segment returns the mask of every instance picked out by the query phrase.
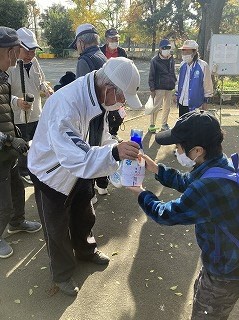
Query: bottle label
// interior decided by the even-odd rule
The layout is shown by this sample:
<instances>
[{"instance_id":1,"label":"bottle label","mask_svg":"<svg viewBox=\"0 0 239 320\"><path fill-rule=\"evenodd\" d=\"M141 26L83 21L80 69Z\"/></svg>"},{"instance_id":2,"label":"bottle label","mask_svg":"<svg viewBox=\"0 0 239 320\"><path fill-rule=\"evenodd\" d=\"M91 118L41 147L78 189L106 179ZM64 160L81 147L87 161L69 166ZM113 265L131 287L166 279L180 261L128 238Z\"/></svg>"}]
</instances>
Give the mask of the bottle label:
<instances>
[{"instance_id":1,"label":"bottle label","mask_svg":"<svg viewBox=\"0 0 239 320\"><path fill-rule=\"evenodd\" d=\"M121 169L121 182L122 186L141 186L144 179L145 173L145 167L144 165L140 165L137 160L128 160L128 159L123 161Z\"/></svg>"}]
</instances>

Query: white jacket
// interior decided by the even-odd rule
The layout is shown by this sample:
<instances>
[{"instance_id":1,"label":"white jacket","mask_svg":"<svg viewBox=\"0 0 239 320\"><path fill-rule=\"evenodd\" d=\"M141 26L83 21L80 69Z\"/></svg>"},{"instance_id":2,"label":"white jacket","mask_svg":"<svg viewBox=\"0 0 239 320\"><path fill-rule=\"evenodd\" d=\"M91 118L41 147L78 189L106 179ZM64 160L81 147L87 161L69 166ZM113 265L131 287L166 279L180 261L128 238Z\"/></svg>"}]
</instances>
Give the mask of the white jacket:
<instances>
[{"instance_id":1,"label":"white jacket","mask_svg":"<svg viewBox=\"0 0 239 320\"><path fill-rule=\"evenodd\" d=\"M41 181L50 187L68 196L78 177L85 179L90 179L109 175L117 170L118 164L112 155L112 148L116 141L112 139L108 131L107 111L104 118L104 126L101 146L96 146L90 147L88 143L89 127L90 120L102 113L96 95L94 85L94 76L95 70L85 76L81 77L54 93L46 102L37 127L28 155L28 166L31 172Z\"/></svg>"},{"instance_id":2,"label":"white jacket","mask_svg":"<svg viewBox=\"0 0 239 320\"><path fill-rule=\"evenodd\" d=\"M35 56L32 61L32 65L29 72L29 77L27 72L24 67L24 73L25 85L26 93L30 93L34 95L33 109L30 113L29 117L28 122L33 122L38 121L42 110L42 105L41 101L40 92L43 88L42 87L45 82L45 77L43 72ZM9 75L8 81L11 85L11 94L19 98L23 96L21 85L20 70L18 63L16 67L10 67L7 72ZM22 124L20 117L21 109L17 105L17 100L13 100L12 106L14 113L14 124Z\"/></svg>"}]
</instances>

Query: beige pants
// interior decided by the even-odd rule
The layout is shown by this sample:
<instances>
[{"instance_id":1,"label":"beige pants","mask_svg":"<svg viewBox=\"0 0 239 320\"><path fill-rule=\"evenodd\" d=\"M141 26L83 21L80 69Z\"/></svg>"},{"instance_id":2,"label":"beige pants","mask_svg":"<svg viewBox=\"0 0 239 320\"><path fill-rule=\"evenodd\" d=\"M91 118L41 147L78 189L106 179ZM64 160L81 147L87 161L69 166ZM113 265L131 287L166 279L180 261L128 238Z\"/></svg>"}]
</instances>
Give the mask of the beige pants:
<instances>
[{"instance_id":1,"label":"beige pants","mask_svg":"<svg viewBox=\"0 0 239 320\"><path fill-rule=\"evenodd\" d=\"M161 108L162 108L162 114L161 125L163 125L167 124L169 114L172 100L172 91L170 90L156 90L155 92L156 94L154 100L155 109L153 113L151 114L150 123L151 125L155 125L156 119Z\"/></svg>"}]
</instances>

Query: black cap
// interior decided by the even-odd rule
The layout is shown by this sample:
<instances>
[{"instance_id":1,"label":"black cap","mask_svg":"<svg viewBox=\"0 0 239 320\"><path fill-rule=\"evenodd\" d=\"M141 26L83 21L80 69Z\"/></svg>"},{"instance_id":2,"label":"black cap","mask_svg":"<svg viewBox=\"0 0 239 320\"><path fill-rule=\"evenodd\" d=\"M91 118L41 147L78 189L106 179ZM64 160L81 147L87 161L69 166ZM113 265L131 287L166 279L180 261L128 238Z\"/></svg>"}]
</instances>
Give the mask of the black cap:
<instances>
[{"instance_id":1,"label":"black cap","mask_svg":"<svg viewBox=\"0 0 239 320\"><path fill-rule=\"evenodd\" d=\"M72 72L70 71L66 71L65 75L61 77L61 79L59 81L62 86L64 86L70 83L76 79L76 75Z\"/></svg>"},{"instance_id":2,"label":"black cap","mask_svg":"<svg viewBox=\"0 0 239 320\"><path fill-rule=\"evenodd\" d=\"M10 48L15 46L19 46L20 45L20 41L17 34L16 30L4 26L0 26L0 48Z\"/></svg>"},{"instance_id":3,"label":"black cap","mask_svg":"<svg viewBox=\"0 0 239 320\"><path fill-rule=\"evenodd\" d=\"M113 28L106 30L105 35L106 39L108 37L119 37L119 35L117 29Z\"/></svg>"},{"instance_id":4,"label":"black cap","mask_svg":"<svg viewBox=\"0 0 239 320\"><path fill-rule=\"evenodd\" d=\"M187 152L196 146L206 147L210 145L217 144L222 142L222 133L220 125L216 117L209 112L201 110L200 112L196 111L189 112L180 117L177 121L175 125L172 129L157 133L155 138L156 142L161 145L169 145L173 144L182 143L186 144L187 148Z\"/></svg>"}]
</instances>

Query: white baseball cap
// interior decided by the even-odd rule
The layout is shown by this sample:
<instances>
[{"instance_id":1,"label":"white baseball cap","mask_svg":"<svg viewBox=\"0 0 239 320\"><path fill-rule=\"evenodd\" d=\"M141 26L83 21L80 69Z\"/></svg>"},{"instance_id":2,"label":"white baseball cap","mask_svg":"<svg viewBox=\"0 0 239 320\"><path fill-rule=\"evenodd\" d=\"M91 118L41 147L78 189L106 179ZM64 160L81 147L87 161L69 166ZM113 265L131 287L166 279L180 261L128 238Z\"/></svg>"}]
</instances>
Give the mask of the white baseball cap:
<instances>
[{"instance_id":1,"label":"white baseball cap","mask_svg":"<svg viewBox=\"0 0 239 320\"><path fill-rule=\"evenodd\" d=\"M140 77L139 72L133 61L127 58L123 57L118 57L116 58L110 58L102 67L104 72L108 77L116 86L122 90L125 98L129 106L133 109L138 109L142 107L142 104L139 99L137 93L138 88L139 90L140 81Z\"/></svg>"},{"instance_id":2,"label":"white baseball cap","mask_svg":"<svg viewBox=\"0 0 239 320\"><path fill-rule=\"evenodd\" d=\"M84 23L86 24L82 24L78 26L76 30L75 37L74 41L69 45L69 48L71 48L75 49L77 37L81 35L91 33L98 34L97 30L96 29L93 25L89 23Z\"/></svg>"},{"instance_id":3,"label":"white baseball cap","mask_svg":"<svg viewBox=\"0 0 239 320\"><path fill-rule=\"evenodd\" d=\"M30 50L38 48L41 50L43 49L38 45L36 37L34 33L30 30L25 27L23 27L19 29L18 28L17 32L19 39L20 40L22 44L25 49Z\"/></svg>"},{"instance_id":4,"label":"white baseball cap","mask_svg":"<svg viewBox=\"0 0 239 320\"><path fill-rule=\"evenodd\" d=\"M184 40L183 46L178 49L186 50L189 49L193 49L197 50L198 49L198 45L196 41L194 40L186 40L185 42Z\"/></svg>"}]
</instances>

